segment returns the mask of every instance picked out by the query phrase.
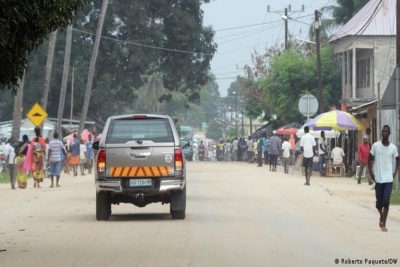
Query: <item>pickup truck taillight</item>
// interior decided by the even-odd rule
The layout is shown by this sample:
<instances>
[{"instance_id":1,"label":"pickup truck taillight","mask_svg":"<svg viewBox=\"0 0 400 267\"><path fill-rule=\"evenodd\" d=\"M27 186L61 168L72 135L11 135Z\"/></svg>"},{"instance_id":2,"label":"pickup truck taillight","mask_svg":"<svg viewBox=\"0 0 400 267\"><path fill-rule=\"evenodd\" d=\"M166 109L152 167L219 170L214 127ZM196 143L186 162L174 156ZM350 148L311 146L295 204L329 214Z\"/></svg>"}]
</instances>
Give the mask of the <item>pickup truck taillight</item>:
<instances>
[{"instance_id":1,"label":"pickup truck taillight","mask_svg":"<svg viewBox=\"0 0 400 267\"><path fill-rule=\"evenodd\" d=\"M175 167L175 171L182 171L184 166L183 165L183 157L182 150L180 149L175 149L174 154Z\"/></svg>"},{"instance_id":2,"label":"pickup truck taillight","mask_svg":"<svg viewBox=\"0 0 400 267\"><path fill-rule=\"evenodd\" d=\"M106 171L106 151L104 150L100 150L97 159L97 171L100 173L102 173Z\"/></svg>"}]
</instances>

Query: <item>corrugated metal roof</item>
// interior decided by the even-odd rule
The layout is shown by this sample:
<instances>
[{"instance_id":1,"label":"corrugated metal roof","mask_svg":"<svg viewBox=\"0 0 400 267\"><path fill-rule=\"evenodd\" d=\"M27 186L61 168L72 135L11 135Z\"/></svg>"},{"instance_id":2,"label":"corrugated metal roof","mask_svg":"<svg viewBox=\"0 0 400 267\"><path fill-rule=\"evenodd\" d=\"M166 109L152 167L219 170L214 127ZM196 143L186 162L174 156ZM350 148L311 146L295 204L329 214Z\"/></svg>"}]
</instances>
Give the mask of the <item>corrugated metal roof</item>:
<instances>
[{"instance_id":1,"label":"corrugated metal roof","mask_svg":"<svg viewBox=\"0 0 400 267\"><path fill-rule=\"evenodd\" d=\"M365 107L373 104L377 102L379 100L374 100L372 101L371 101L367 103L351 108L349 111L354 111L363 107Z\"/></svg>"},{"instance_id":2,"label":"corrugated metal roof","mask_svg":"<svg viewBox=\"0 0 400 267\"><path fill-rule=\"evenodd\" d=\"M396 0L370 0L367 4L344 25L329 41L330 42L334 41L347 36L396 36Z\"/></svg>"}]
</instances>

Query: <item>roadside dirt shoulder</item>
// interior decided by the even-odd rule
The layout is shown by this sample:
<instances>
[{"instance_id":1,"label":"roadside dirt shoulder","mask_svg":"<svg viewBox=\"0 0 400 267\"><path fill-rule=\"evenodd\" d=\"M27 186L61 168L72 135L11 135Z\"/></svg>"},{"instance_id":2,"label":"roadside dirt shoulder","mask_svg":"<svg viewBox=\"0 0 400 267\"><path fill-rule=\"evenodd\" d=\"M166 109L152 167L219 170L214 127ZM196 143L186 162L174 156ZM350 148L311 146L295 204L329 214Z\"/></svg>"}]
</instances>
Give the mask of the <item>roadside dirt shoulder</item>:
<instances>
[{"instance_id":1,"label":"roadside dirt shoulder","mask_svg":"<svg viewBox=\"0 0 400 267\"><path fill-rule=\"evenodd\" d=\"M368 183L357 184L357 180L353 177L321 177L315 172L313 172L313 176L311 177L311 181L312 185L316 185L321 186L322 189L333 196L337 196L342 198L348 201L359 205L375 211L375 194L374 185L368 185ZM390 208L389 217L400 221L400 205L391 205ZM293 175L301 176L301 171L296 171Z\"/></svg>"}]
</instances>

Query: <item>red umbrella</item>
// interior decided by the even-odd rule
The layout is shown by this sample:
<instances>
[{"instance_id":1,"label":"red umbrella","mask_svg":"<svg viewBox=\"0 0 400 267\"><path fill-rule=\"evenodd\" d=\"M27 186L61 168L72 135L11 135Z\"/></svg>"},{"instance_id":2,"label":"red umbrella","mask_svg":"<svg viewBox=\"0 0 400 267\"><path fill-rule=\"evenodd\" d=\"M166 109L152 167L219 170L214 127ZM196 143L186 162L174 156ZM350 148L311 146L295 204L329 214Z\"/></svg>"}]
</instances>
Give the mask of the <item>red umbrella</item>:
<instances>
[{"instance_id":1,"label":"red umbrella","mask_svg":"<svg viewBox=\"0 0 400 267\"><path fill-rule=\"evenodd\" d=\"M81 139L85 142L88 140L88 136L91 135L92 135L92 139L93 141L95 136L92 133L87 130L84 130L80 135L76 136ZM77 133L75 132L74 132L69 135L63 138L64 142L66 142L69 146L69 144L73 138L74 133Z\"/></svg>"},{"instance_id":2,"label":"red umbrella","mask_svg":"<svg viewBox=\"0 0 400 267\"><path fill-rule=\"evenodd\" d=\"M95 137L90 131L86 130L85 130L81 133L80 138L81 139L85 142L89 140L89 136L90 134L92 138L90 139L93 140L94 140L94 136Z\"/></svg>"},{"instance_id":3,"label":"red umbrella","mask_svg":"<svg viewBox=\"0 0 400 267\"><path fill-rule=\"evenodd\" d=\"M294 127L292 128L286 128L282 127L276 130L276 132L277 135L288 135L288 136L296 134L296 133L298 130L299 129Z\"/></svg>"},{"instance_id":4,"label":"red umbrella","mask_svg":"<svg viewBox=\"0 0 400 267\"><path fill-rule=\"evenodd\" d=\"M98 141L101 139L102 135L101 132L100 134L96 136L95 140Z\"/></svg>"}]
</instances>

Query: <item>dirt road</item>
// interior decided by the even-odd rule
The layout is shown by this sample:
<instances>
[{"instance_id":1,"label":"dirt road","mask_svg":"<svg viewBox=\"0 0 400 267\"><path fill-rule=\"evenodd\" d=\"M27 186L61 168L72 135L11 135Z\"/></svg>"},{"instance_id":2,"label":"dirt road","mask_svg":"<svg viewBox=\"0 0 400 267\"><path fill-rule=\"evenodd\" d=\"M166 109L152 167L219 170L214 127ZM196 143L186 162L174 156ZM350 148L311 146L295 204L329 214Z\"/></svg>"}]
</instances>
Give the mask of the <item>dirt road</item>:
<instances>
[{"instance_id":1,"label":"dirt road","mask_svg":"<svg viewBox=\"0 0 400 267\"><path fill-rule=\"evenodd\" d=\"M188 171L187 196L187 218L182 221L174 221L170 218L169 205L153 204L141 209L131 205L113 206L113 214L108 222L98 222L95 218L95 192L93 176L72 177L64 175L61 181L62 188L48 188L49 180L45 181L42 189L29 188L25 190L10 190L8 184L0 185L0 266L207 266L338 266L361 260L362 265L368 265L365 260L386 260L399 258L400 222L400 207L392 207L387 225L389 232L383 234L378 227L378 214L374 208L374 194L368 185L357 185L351 178L323 178L311 177L311 187L303 186L304 180L299 173L287 175L280 168L278 173L269 172L266 167L258 168L253 164L216 162L190 162L187 166Z\"/></svg>"}]
</instances>

